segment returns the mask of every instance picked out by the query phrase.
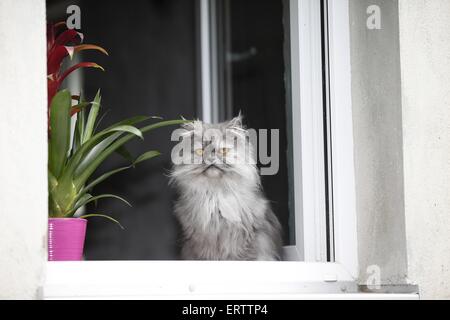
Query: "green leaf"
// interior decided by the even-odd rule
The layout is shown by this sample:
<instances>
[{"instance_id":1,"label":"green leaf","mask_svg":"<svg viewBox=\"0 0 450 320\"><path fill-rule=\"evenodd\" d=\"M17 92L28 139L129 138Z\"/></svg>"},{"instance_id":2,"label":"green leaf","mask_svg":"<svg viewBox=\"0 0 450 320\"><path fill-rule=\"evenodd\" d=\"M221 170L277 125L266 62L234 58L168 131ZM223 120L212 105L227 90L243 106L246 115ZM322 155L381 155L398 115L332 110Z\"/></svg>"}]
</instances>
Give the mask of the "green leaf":
<instances>
[{"instance_id":1,"label":"green leaf","mask_svg":"<svg viewBox=\"0 0 450 320\"><path fill-rule=\"evenodd\" d=\"M74 208L78 209L79 208L83 206L83 204L91 198L94 197L91 194L87 193L85 194L83 194L80 198L76 200ZM76 211L76 210L72 210L73 212L74 215Z\"/></svg>"},{"instance_id":2,"label":"green leaf","mask_svg":"<svg viewBox=\"0 0 450 320\"><path fill-rule=\"evenodd\" d=\"M107 198L114 198L120 200L126 204L130 207L132 207L132 206L128 201L123 198L116 195L110 194L105 194L96 196L92 196L88 194L86 194L78 201L76 206L74 207L72 211L67 214L68 215L74 215L78 209L86 205L91 202L96 201L100 199Z\"/></svg>"},{"instance_id":3,"label":"green leaf","mask_svg":"<svg viewBox=\"0 0 450 320\"><path fill-rule=\"evenodd\" d=\"M76 121L72 140L71 157L74 155L77 150L81 147L84 135L85 121L85 116L86 112L85 108L82 108L75 116ZM79 102L79 104L84 103L86 102ZM80 98L81 100L81 95Z\"/></svg>"},{"instance_id":4,"label":"green leaf","mask_svg":"<svg viewBox=\"0 0 450 320\"><path fill-rule=\"evenodd\" d=\"M82 147L78 149L68 162L63 174L65 179L73 179L73 176L76 170L88 152L107 137L115 132L110 130L116 127L123 125L132 125L146 120L150 117L142 116L137 116L127 119L123 120L94 135L93 137L83 143ZM83 112L84 110L80 111Z\"/></svg>"},{"instance_id":5,"label":"green leaf","mask_svg":"<svg viewBox=\"0 0 450 320\"><path fill-rule=\"evenodd\" d=\"M86 113L86 109L82 108L80 111L77 115L76 125L77 133L76 139L77 141L77 148L78 148L82 145L84 137L85 127L85 121Z\"/></svg>"},{"instance_id":6,"label":"green leaf","mask_svg":"<svg viewBox=\"0 0 450 320\"><path fill-rule=\"evenodd\" d=\"M127 125L123 125L107 130L111 132L117 132L109 136L105 136L103 140L96 145L92 150L88 152L86 156L82 159L80 163L77 167L74 174L75 179L80 173L84 171L89 164L96 159L96 157L112 143L124 133L131 133L137 135L143 139L142 133L136 128L132 126Z\"/></svg>"},{"instance_id":7,"label":"green leaf","mask_svg":"<svg viewBox=\"0 0 450 320\"><path fill-rule=\"evenodd\" d=\"M82 219L93 217L102 217L112 221L119 225L119 226L123 231L124 229L124 228L120 223L120 222L113 218L109 216L101 214L88 214L78 217Z\"/></svg>"},{"instance_id":8,"label":"green leaf","mask_svg":"<svg viewBox=\"0 0 450 320\"><path fill-rule=\"evenodd\" d=\"M76 150L80 147L81 143L80 139L80 134L78 122L78 115L75 124L74 130L72 138L72 146L70 151L70 157L74 154Z\"/></svg>"},{"instance_id":9,"label":"green leaf","mask_svg":"<svg viewBox=\"0 0 450 320\"><path fill-rule=\"evenodd\" d=\"M99 127L101 123L106 116L108 114L109 110L105 110L105 111L101 116L97 122L94 129L94 132L97 132L97 130Z\"/></svg>"},{"instance_id":10,"label":"green leaf","mask_svg":"<svg viewBox=\"0 0 450 320\"><path fill-rule=\"evenodd\" d=\"M75 114L76 113L77 113L91 104L90 102L81 102L77 104L72 106L71 109L71 115Z\"/></svg>"},{"instance_id":11,"label":"green leaf","mask_svg":"<svg viewBox=\"0 0 450 320\"><path fill-rule=\"evenodd\" d=\"M75 204L69 211L64 214L64 217L73 216L79 208L81 208L86 201L93 197L91 194L87 194L87 193L82 196L81 196L79 200L75 200Z\"/></svg>"},{"instance_id":12,"label":"green leaf","mask_svg":"<svg viewBox=\"0 0 450 320\"><path fill-rule=\"evenodd\" d=\"M48 170L48 177L49 189L50 191L57 187L58 183L57 179L56 179L52 173Z\"/></svg>"},{"instance_id":13,"label":"green leaf","mask_svg":"<svg viewBox=\"0 0 450 320\"><path fill-rule=\"evenodd\" d=\"M133 165L135 165L141 162L148 160L157 156L161 155L162 154L158 151L148 151L138 157L133 163Z\"/></svg>"},{"instance_id":14,"label":"green leaf","mask_svg":"<svg viewBox=\"0 0 450 320\"><path fill-rule=\"evenodd\" d=\"M74 177L78 176L81 172L83 172L88 165L105 149L118 138L124 133L122 132L117 132L109 136L105 136L103 140L102 140L95 146L80 160L78 165L74 173Z\"/></svg>"},{"instance_id":15,"label":"green leaf","mask_svg":"<svg viewBox=\"0 0 450 320\"><path fill-rule=\"evenodd\" d=\"M77 199L79 199L90 190L100 183L104 181L113 175L125 170L126 170L132 167L133 166L125 166L127 167L122 167L108 172L103 174L102 175L91 182L79 192Z\"/></svg>"},{"instance_id":16,"label":"green leaf","mask_svg":"<svg viewBox=\"0 0 450 320\"><path fill-rule=\"evenodd\" d=\"M126 161L127 160L131 163L135 162L134 161L134 159L132 155L125 146L120 146L116 151L116 153L123 157Z\"/></svg>"},{"instance_id":17,"label":"green leaf","mask_svg":"<svg viewBox=\"0 0 450 320\"><path fill-rule=\"evenodd\" d=\"M49 190L49 215L55 217L62 217L72 210L76 202L76 198L78 194L72 181L62 180L58 180L57 185L53 188Z\"/></svg>"},{"instance_id":18,"label":"green leaf","mask_svg":"<svg viewBox=\"0 0 450 320\"><path fill-rule=\"evenodd\" d=\"M119 148L126 143L136 136L133 134L128 134L118 139L107 148L87 166L85 170L80 175L75 178L75 186L79 187L83 186L92 174L102 162L106 159ZM145 133L155 129L167 126L182 124L191 121L183 120L170 120L168 121L164 121L153 124L140 128L141 133Z\"/></svg>"},{"instance_id":19,"label":"green leaf","mask_svg":"<svg viewBox=\"0 0 450 320\"><path fill-rule=\"evenodd\" d=\"M122 126L118 126L111 129L108 131L116 132L114 131L127 132L133 134L137 136L143 140L144 139L143 135L141 131L135 127L130 125L120 125Z\"/></svg>"},{"instance_id":20,"label":"green leaf","mask_svg":"<svg viewBox=\"0 0 450 320\"><path fill-rule=\"evenodd\" d=\"M82 142L83 143L92 137L94 130L96 121L100 107L101 99L100 90L98 90L91 107L88 117L84 134Z\"/></svg>"},{"instance_id":21,"label":"green leaf","mask_svg":"<svg viewBox=\"0 0 450 320\"><path fill-rule=\"evenodd\" d=\"M61 175L63 167L67 159L70 142L70 123L71 119L70 115L71 101L71 96L69 90L62 90L53 97L51 104L50 120L51 134L49 144L49 169L57 179Z\"/></svg>"},{"instance_id":22,"label":"green leaf","mask_svg":"<svg viewBox=\"0 0 450 320\"><path fill-rule=\"evenodd\" d=\"M111 130L112 128L123 125L135 125L142 122L147 120L151 118L152 117L144 116L134 116L116 123L112 125L105 129L103 130L106 131Z\"/></svg>"}]
</instances>

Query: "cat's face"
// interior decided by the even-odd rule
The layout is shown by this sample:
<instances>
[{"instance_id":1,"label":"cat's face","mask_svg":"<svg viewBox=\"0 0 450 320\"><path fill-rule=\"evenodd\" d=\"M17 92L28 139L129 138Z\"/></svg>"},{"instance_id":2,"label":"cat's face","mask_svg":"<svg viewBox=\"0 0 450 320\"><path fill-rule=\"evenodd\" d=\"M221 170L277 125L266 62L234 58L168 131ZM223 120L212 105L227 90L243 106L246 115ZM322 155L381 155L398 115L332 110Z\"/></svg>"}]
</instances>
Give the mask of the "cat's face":
<instances>
[{"instance_id":1,"label":"cat's face","mask_svg":"<svg viewBox=\"0 0 450 320\"><path fill-rule=\"evenodd\" d=\"M174 165L174 169L172 175L174 179L184 179L198 182L202 180L206 182L212 182L225 179L253 178L256 171L256 163L254 159L253 150L248 134L243 126L241 117L239 116L230 121L214 125L196 121L182 127L187 131L182 135L185 146L182 151L184 160L182 164Z\"/></svg>"}]
</instances>

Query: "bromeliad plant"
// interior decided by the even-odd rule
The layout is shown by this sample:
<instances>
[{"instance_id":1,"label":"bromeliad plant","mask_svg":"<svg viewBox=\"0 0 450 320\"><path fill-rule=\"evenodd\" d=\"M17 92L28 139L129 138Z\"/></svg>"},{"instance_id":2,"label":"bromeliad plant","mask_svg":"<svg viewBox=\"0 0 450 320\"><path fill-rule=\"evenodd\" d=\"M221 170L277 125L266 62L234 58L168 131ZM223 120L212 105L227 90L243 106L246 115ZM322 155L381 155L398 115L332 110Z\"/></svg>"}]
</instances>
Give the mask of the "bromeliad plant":
<instances>
[{"instance_id":1,"label":"bromeliad plant","mask_svg":"<svg viewBox=\"0 0 450 320\"><path fill-rule=\"evenodd\" d=\"M109 194L97 195L92 194L93 188L113 175L133 167L140 162L150 159L159 155L159 151L151 150L134 159L125 148L125 144L136 137L143 139L143 134L150 131L161 127L185 123L185 120L159 121L151 124L143 125L147 121L158 117L138 116L121 121L102 130L98 130L99 114L101 103L101 96L99 91L92 102L83 101L80 96L72 96L68 90L58 90L63 80L74 70L83 67L103 68L92 62L84 62L71 67L66 72L61 72L63 61L68 55L71 59L74 53L88 49L92 49L107 53L103 48L93 45L82 45L83 36L74 30L66 30L56 36L56 32L64 23L48 27L48 82L49 104L48 108L49 122L48 178L49 184L49 218L65 218L74 216L77 210L89 203L104 198L116 198L130 205L126 200L116 195ZM94 171L113 153L118 153L131 161L128 166L121 167L93 178ZM93 216L101 216L118 223L118 221L106 215L97 213L90 213L78 218L85 218ZM71 130L71 122L75 120L75 129ZM77 118L71 117L77 113ZM69 46L70 42L75 46Z\"/></svg>"},{"instance_id":2,"label":"bromeliad plant","mask_svg":"<svg viewBox=\"0 0 450 320\"><path fill-rule=\"evenodd\" d=\"M103 130L96 131L97 121L101 100L100 92L98 92L93 102L87 102L79 101L77 105L82 106L76 120L74 132L71 136L71 93L67 90L62 90L56 94L52 101L51 106L50 122L52 129L49 145L49 217L72 217L78 209L93 201L103 198L115 198L123 201L128 204L126 200L116 195L106 194L93 196L92 191L94 187L113 175L130 168L141 162L159 155L160 153L154 150L146 152L134 160L124 146L128 142L136 137L143 139L143 134L157 128L184 123L184 120L161 121L138 128L137 125L155 117L138 116L118 122ZM131 160L130 165L113 170L93 179L91 177L98 167L110 156L116 152ZM103 214L92 213L81 217L101 216L119 223L115 219Z\"/></svg>"}]
</instances>

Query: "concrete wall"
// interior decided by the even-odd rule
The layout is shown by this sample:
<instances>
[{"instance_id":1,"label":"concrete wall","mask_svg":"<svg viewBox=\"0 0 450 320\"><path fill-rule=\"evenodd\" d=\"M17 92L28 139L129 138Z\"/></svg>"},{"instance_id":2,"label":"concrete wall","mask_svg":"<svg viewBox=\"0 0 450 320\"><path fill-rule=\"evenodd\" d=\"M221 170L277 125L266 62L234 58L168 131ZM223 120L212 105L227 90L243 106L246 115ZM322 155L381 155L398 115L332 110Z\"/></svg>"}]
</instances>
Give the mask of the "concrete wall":
<instances>
[{"instance_id":1,"label":"concrete wall","mask_svg":"<svg viewBox=\"0 0 450 320\"><path fill-rule=\"evenodd\" d=\"M374 264L380 266L383 284L409 283L418 285L422 298L450 298L450 146L450 0L368 0L350 0L352 79L352 92L355 151L355 163L358 221L358 237L361 283L365 283L366 267ZM370 30L366 28L367 7L374 4L381 8L382 30Z\"/></svg>"},{"instance_id":2,"label":"concrete wall","mask_svg":"<svg viewBox=\"0 0 450 320\"><path fill-rule=\"evenodd\" d=\"M405 202L408 251L408 275L411 281L418 284L424 298L450 298L450 113L450 0L400 0L400 32L402 84L405 190Z\"/></svg>"},{"instance_id":3,"label":"concrete wall","mask_svg":"<svg viewBox=\"0 0 450 320\"><path fill-rule=\"evenodd\" d=\"M406 282L406 245L403 192L402 124L401 91L398 16L398 2L390 0L350 0L351 63L352 67L352 94L355 155L355 169L357 209L360 282L365 285L367 266L378 265L381 270L382 284L397 284ZM369 6L375 4L381 8L381 30L370 30L365 26L368 16L366 11Z\"/></svg>"},{"instance_id":4,"label":"concrete wall","mask_svg":"<svg viewBox=\"0 0 450 320\"><path fill-rule=\"evenodd\" d=\"M39 287L42 283L44 263L46 259L47 173L47 151L43 146L47 144L46 119L46 53L45 0L0 0L0 107L1 111L0 124L0 189L0 298L25 299L37 297Z\"/></svg>"}]
</instances>

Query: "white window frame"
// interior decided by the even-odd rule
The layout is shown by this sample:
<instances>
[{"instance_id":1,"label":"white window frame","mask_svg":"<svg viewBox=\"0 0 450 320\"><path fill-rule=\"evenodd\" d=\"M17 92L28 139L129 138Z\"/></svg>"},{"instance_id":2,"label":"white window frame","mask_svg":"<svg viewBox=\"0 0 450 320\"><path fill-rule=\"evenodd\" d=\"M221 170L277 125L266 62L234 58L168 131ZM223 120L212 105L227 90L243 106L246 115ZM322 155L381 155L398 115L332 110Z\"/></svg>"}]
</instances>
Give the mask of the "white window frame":
<instances>
[{"instance_id":1,"label":"white window frame","mask_svg":"<svg viewBox=\"0 0 450 320\"><path fill-rule=\"evenodd\" d=\"M327 262L327 251L326 230L325 165L323 118L323 102L322 61L322 34L320 1L306 1L290 0L291 74L293 152L294 174L295 218L295 232L296 244L285 249L288 260L312 262Z\"/></svg>"},{"instance_id":2,"label":"white window frame","mask_svg":"<svg viewBox=\"0 0 450 320\"><path fill-rule=\"evenodd\" d=\"M303 245L298 245L287 248L292 260L302 260L306 262L326 262L327 241L326 243L325 188L323 134L323 100L321 46L320 2L313 0L290 0L292 89L293 135L301 139L294 139L294 163L301 163L301 173L294 176L296 223L296 236L303 235ZM355 197L351 87L350 42L349 9L348 0L325 1L325 8L328 19L327 31L328 59L328 100L330 132L328 137L331 141L330 181L333 192L332 206L333 222L332 231L334 264L342 266L350 276L356 278L358 274L357 239Z\"/></svg>"},{"instance_id":3,"label":"white window frame","mask_svg":"<svg viewBox=\"0 0 450 320\"><path fill-rule=\"evenodd\" d=\"M318 0L290 0L291 16L292 101L294 137L302 137L294 142L294 161L302 163L301 174L295 174L296 212L301 212L303 219L296 219L296 234L302 234L304 245L286 248L286 253L294 260L304 261L265 262L195 261L105 261L47 262L46 280L43 290L44 298L201 298L208 297L225 298L230 295L237 297L262 296L268 298L295 298L305 294L356 292L358 271L352 124L349 21L348 0L338 0L328 1L329 89L329 95L332 150L334 233L335 262L324 262L326 253L324 210L325 197L324 192L323 148L317 147L323 145L322 96L322 79L320 53L320 5ZM202 86L208 86L211 82L209 69L211 57L205 46L209 46L207 30L201 34L203 60L202 65ZM203 105L213 97L208 92L203 92ZM201 0L201 8L206 11L209 1ZM210 108L204 110L212 120L213 114ZM200 19L209 19L202 14Z\"/></svg>"}]
</instances>

